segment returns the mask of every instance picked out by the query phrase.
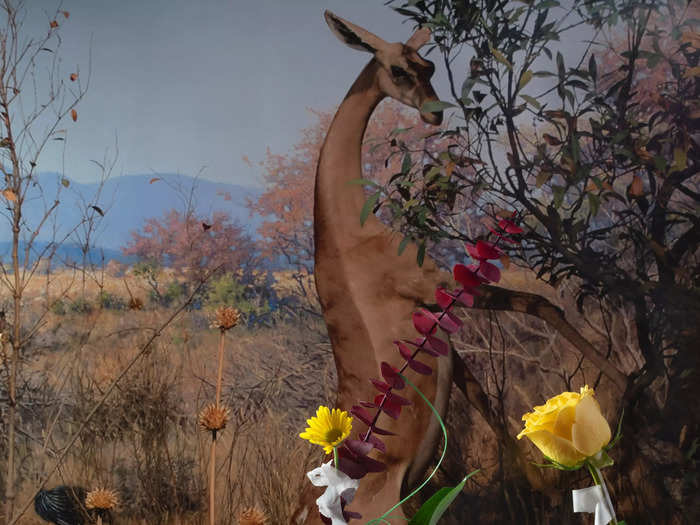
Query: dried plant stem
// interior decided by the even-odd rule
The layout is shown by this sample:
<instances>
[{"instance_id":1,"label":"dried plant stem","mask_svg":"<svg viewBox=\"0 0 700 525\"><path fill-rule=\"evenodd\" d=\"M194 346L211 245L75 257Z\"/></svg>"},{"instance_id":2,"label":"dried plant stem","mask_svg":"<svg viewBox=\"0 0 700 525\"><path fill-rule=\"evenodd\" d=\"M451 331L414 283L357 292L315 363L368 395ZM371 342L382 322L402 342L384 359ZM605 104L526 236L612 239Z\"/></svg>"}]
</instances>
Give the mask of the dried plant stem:
<instances>
[{"instance_id":1,"label":"dried plant stem","mask_svg":"<svg viewBox=\"0 0 700 525\"><path fill-rule=\"evenodd\" d=\"M212 431L212 438L210 456L210 468L209 491L209 521L210 525L215 525L215 484L216 462L216 431Z\"/></svg>"},{"instance_id":2,"label":"dried plant stem","mask_svg":"<svg viewBox=\"0 0 700 525\"><path fill-rule=\"evenodd\" d=\"M216 389L216 407L219 408L220 404L222 385L223 368L224 356L224 348L225 330L220 330L219 346L218 365L218 373Z\"/></svg>"},{"instance_id":3,"label":"dried plant stem","mask_svg":"<svg viewBox=\"0 0 700 525\"><path fill-rule=\"evenodd\" d=\"M215 486L216 464L216 431L212 431L212 439L210 457L209 502L209 518L210 525L215 525ZM216 388L216 399L215 401L217 409L220 408L224 358L224 352L225 330L221 328L220 332L218 352L218 368Z\"/></svg>"}]
</instances>

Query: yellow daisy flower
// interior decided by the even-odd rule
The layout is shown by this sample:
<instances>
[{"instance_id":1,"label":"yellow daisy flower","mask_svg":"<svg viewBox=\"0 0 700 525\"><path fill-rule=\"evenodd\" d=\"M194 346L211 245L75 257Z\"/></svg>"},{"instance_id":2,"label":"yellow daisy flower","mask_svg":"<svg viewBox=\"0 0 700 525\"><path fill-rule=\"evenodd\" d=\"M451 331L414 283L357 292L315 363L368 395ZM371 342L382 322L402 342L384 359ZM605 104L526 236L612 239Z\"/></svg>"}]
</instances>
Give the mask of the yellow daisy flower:
<instances>
[{"instance_id":1,"label":"yellow daisy flower","mask_svg":"<svg viewBox=\"0 0 700 525\"><path fill-rule=\"evenodd\" d=\"M352 417L348 416L348 412L333 408L332 413L327 406L320 406L317 411L316 416L307 420L307 427L305 431L298 436L323 447L326 454L330 454L341 442L349 436L352 428Z\"/></svg>"}]
</instances>

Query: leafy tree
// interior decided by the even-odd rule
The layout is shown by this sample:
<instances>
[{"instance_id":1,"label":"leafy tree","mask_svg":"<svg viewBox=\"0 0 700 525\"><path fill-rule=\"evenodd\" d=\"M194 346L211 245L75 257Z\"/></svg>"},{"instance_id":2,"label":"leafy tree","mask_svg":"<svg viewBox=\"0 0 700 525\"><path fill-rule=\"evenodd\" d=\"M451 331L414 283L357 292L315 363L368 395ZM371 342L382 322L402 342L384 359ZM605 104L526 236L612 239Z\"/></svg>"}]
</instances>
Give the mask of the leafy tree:
<instances>
[{"instance_id":1,"label":"leafy tree","mask_svg":"<svg viewBox=\"0 0 700 525\"><path fill-rule=\"evenodd\" d=\"M697 8L678 0L650 3L638 1L590 0L562 6L556 1L509 2L503 1L391 0L397 12L416 23L432 28L435 44L430 51L448 72L451 100L437 105L454 109L459 120L441 134L450 144L439 154L412 156L410 168L384 185L379 203L393 213L406 237L419 243L457 240L473 242L490 234L483 222L492 224L510 216L525 229L522 245L503 246L510 258L550 284L573 283L580 310L591 300L632 310L643 366L628 376L612 358L601 354L540 297L493 287L476 300L478 308L523 311L541 316L562 332L621 391L627 453L645 462L652 490L645 494L637 480L641 502L649 495L652 515L665 520L669 511L698 517L689 500L697 490L698 471L694 457L700 435L700 415L687 409L698 396L700 296L698 254L700 237L698 155L697 135L700 79ZM575 28L586 28L592 37L579 56L566 58L556 47ZM460 182L435 193L425 181L428 174ZM611 44L602 39L606 29L625 33ZM608 53L594 53L601 45ZM654 450L668 451L661 458Z\"/></svg>"},{"instance_id":2,"label":"leafy tree","mask_svg":"<svg viewBox=\"0 0 700 525\"><path fill-rule=\"evenodd\" d=\"M182 213L174 209L165 213L161 219L149 218L141 230L132 232L132 240L122 250L125 255L137 255L142 261L138 268L152 281L152 285L156 291L158 287L157 278L160 268L167 266L173 269L177 277L184 278L188 284L197 284L210 272L232 272L240 270L248 272L254 268L257 261L254 244L242 227L232 221L230 215L220 212L214 213L210 222L192 212Z\"/></svg>"}]
</instances>

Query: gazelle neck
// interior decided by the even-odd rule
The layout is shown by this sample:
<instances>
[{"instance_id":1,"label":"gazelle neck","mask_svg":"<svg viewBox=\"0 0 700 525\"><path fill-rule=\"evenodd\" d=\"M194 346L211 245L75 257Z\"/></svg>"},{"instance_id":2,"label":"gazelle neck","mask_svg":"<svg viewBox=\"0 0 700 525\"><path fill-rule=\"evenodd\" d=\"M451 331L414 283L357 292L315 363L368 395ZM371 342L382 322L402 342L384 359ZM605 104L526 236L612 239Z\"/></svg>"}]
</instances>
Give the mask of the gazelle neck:
<instances>
[{"instance_id":1,"label":"gazelle neck","mask_svg":"<svg viewBox=\"0 0 700 525\"><path fill-rule=\"evenodd\" d=\"M316 174L314 222L315 226L315 238L317 247L343 236L354 236L369 233L366 222L364 229L360 224L360 214L366 197L361 185L348 183L362 177L361 157L362 141L371 114L385 95L380 90L376 81L376 74L379 66L374 58L365 67L353 84L333 119L321 150ZM369 223L374 223L374 218L370 217Z\"/></svg>"}]
</instances>

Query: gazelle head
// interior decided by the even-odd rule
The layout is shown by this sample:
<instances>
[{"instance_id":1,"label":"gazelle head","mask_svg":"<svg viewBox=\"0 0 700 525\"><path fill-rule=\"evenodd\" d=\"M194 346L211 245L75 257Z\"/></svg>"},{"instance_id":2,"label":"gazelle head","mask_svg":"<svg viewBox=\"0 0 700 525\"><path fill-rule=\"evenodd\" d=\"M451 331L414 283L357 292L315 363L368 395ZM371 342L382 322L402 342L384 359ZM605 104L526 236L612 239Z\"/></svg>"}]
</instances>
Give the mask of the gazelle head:
<instances>
[{"instance_id":1,"label":"gazelle head","mask_svg":"<svg viewBox=\"0 0 700 525\"><path fill-rule=\"evenodd\" d=\"M335 35L349 47L372 53L380 67L377 77L380 90L386 95L419 110L422 119L428 124L439 125L442 121L442 112L422 112L421 108L425 102L438 100L430 81L434 71L434 64L422 58L417 52L430 38L429 28L418 29L405 44L399 43L388 43L370 32L335 15L326 10L324 15L329 26Z\"/></svg>"}]
</instances>

